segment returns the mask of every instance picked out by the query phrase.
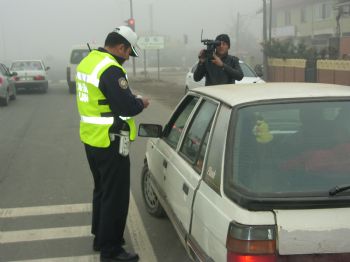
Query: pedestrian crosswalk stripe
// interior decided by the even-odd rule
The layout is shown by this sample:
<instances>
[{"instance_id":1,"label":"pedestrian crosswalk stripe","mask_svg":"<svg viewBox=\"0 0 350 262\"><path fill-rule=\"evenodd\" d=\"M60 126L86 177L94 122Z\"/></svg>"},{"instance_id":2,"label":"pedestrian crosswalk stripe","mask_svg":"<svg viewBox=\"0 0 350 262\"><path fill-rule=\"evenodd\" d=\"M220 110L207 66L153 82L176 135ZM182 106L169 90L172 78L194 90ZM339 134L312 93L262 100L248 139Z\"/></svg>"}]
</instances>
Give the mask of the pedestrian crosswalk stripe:
<instances>
[{"instance_id":1,"label":"pedestrian crosswalk stripe","mask_svg":"<svg viewBox=\"0 0 350 262\"><path fill-rule=\"evenodd\" d=\"M42 206L30 207L14 208L0 209L0 218L9 218L29 216L51 215L60 214L78 213L91 212L92 209L91 204L87 203L83 203L79 204L60 205Z\"/></svg>"},{"instance_id":2,"label":"pedestrian crosswalk stripe","mask_svg":"<svg viewBox=\"0 0 350 262\"><path fill-rule=\"evenodd\" d=\"M86 256L79 256L67 257L51 258L39 259L29 260L25 260L7 261L10 262L95 262L99 261L99 255L90 255Z\"/></svg>"},{"instance_id":3,"label":"pedestrian crosswalk stripe","mask_svg":"<svg viewBox=\"0 0 350 262\"><path fill-rule=\"evenodd\" d=\"M91 226L76 226L72 227L63 227L55 228L35 229L31 230L11 231L2 231L0 237L0 244L20 242L36 241L43 240L63 239L67 238L71 238L84 237L91 236Z\"/></svg>"},{"instance_id":4,"label":"pedestrian crosswalk stripe","mask_svg":"<svg viewBox=\"0 0 350 262\"><path fill-rule=\"evenodd\" d=\"M85 237L91 236L91 225L85 226L62 227L24 230L10 231L0 231L0 244L5 244L22 242L50 240ZM139 261L157 261L153 248L149 239L132 193L130 195L130 200L129 213L127 221L127 228L131 238L131 243L135 252L137 252L142 259ZM91 212L92 209L91 204L85 203L79 204L45 206L14 208L0 209L0 218L13 218L31 216L51 215L62 214ZM13 261L11 262L92 262L99 261L99 255L88 255L86 256L78 256L55 258L46 258L42 259Z\"/></svg>"}]
</instances>

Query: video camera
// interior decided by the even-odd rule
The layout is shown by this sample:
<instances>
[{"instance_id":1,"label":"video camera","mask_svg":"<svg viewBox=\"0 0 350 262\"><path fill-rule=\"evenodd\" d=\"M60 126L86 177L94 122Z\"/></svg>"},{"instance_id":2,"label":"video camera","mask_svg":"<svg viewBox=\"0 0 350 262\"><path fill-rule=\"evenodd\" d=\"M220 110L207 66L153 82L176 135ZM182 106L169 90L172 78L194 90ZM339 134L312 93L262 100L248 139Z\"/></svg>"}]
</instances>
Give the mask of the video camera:
<instances>
[{"instance_id":1,"label":"video camera","mask_svg":"<svg viewBox=\"0 0 350 262\"><path fill-rule=\"evenodd\" d=\"M208 47L205 48L203 56L209 60L211 60L213 59L213 55L215 51L216 47L220 46L221 42L222 41L216 40L202 39L203 31L202 29L201 38L201 42Z\"/></svg>"}]
</instances>

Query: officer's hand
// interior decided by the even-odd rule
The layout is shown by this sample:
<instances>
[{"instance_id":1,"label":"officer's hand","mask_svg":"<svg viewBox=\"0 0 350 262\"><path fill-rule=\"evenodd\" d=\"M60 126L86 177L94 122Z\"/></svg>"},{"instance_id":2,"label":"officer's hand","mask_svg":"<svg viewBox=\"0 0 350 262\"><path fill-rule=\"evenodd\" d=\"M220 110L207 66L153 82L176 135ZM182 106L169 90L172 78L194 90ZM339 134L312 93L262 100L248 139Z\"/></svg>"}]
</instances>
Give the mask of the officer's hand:
<instances>
[{"instance_id":1,"label":"officer's hand","mask_svg":"<svg viewBox=\"0 0 350 262\"><path fill-rule=\"evenodd\" d=\"M221 59L220 59L214 52L213 57L212 63L220 67L223 67L224 65Z\"/></svg>"},{"instance_id":2,"label":"officer's hand","mask_svg":"<svg viewBox=\"0 0 350 262\"><path fill-rule=\"evenodd\" d=\"M141 98L141 99L143 103L144 108L147 108L150 103L148 98Z\"/></svg>"},{"instance_id":3,"label":"officer's hand","mask_svg":"<svg viewBox=\"0 0 350 262\"><path fill-rule=\"evenodd\" d=\"M200 63L204 63L205 61L205 51L206 50L202 49L199 54L198 56L199 60Z\"/></svg>"}]
</instances>

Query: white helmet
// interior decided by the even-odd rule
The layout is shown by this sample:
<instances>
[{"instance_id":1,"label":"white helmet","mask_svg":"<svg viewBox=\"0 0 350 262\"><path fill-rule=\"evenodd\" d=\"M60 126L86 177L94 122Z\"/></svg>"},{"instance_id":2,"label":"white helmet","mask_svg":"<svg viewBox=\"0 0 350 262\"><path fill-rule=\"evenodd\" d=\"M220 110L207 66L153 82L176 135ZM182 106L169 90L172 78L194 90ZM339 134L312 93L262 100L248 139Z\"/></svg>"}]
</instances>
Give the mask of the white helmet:
<instances>
[{"instance_id":1,"label":"white helmet","mask_svg":"<svg viewBox=\"0 0 350 262\"><path fill-rule=\"evenodd\" d=\"M137 43L137 35L130 27L126 26L118 26L120 27L113 29L115 30L111 31L119 34L122 36L130 43L132 51L131 56L138 57L138 54L135 47Z\"/></svg>"}]
</instances>

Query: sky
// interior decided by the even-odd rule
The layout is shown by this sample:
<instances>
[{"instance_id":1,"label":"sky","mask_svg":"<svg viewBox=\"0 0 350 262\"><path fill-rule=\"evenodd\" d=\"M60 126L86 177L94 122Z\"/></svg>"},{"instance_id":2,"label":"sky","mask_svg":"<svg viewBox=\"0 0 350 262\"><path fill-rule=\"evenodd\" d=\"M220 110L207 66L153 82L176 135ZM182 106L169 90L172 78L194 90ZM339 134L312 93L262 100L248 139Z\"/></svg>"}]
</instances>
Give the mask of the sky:
<instances>
[{"instance_id":1,"label":"sky","mask_svg":"<svg viewBox=\"0 0 350 262\"><path fill-rule=\"evenodd\" d=\"M106 35L116 27L124 24L130 16L130 0L0 0L0 60L7 64L16 59L43 59L50 63L68 63L70 46L87 42L94 43L103 43ZM164 36L172 40L183 41L184 35L188 35L188 46L201 48L200 38L202 28L204 38L213 38L220 33L228 33L233 36L233 29L237 19L237 13L240 12L240 19L241 31L249 31L259 39L261 35L261 15L255 13L262 7L262 0L132 0L133 14L136 24L136 31L139 36L150 34Z\"/></svg>"}]
</instances>

